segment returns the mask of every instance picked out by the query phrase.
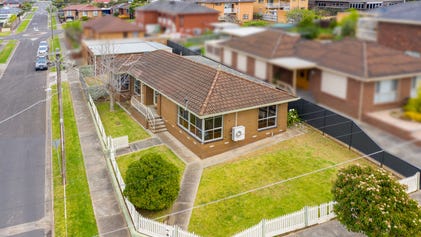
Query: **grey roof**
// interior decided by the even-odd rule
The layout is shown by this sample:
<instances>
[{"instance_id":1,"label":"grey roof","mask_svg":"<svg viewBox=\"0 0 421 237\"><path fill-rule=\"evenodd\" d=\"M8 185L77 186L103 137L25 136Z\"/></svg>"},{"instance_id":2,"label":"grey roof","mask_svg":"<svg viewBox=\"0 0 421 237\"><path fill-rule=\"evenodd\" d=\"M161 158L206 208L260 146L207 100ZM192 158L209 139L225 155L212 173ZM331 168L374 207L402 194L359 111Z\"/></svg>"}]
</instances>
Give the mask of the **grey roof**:
<instances>
[{"instance_id":1,"label":"grey roof","mask_svg":"<svg viewBox=\"0 0 421 237\"><path fill-rule=\"evenodd\" d=\"M157 50L164 50L172 52L171 48L165 45L155 42L148 41L144 41L140 39L133 38L131 39L126 39L104 40L85 40L83 41L86 46L95 56L113 54L117 55L122 54L128 54L149 52Z\"/></svg>"},{"instance_id":2,"label":"grey roof","mask_svg":"<svg viewBox=\"0 0 421 237\"><path fill-rule=\"evenodd\" d=\"M141 7L136 8L136 10L147 11L156 11L160 12L174 15L177 14L194 14L219 13L219 11L209 8L202 6L196 4L191 2L175 1L170 1L160 0L162 1L157 1Z\"/></svg>"},{"instance_id":3,"label":"grey roof","mask_svg":"<svg viewBox=\"0 0 421 237\"><path fill-rule=\"evenodd\" d=\"M381 22L381 20L392 21L409 21L421 23L421 1L410 1L412 2L408 2L390 6L384 7L379 8L371 12L373 13L378 17Z\"/></svg>"},{"instance_id":4,"label":"grey roof","mask_svg":"<svg viewBox=\"0 0 421 237\"><path fill-rule=\"evenodd\" d=\"M23 11L24 10L22 10L19 8L11 8L5 7L0 9L0 14L17 14Z\"/></svg>"}]
</instances>

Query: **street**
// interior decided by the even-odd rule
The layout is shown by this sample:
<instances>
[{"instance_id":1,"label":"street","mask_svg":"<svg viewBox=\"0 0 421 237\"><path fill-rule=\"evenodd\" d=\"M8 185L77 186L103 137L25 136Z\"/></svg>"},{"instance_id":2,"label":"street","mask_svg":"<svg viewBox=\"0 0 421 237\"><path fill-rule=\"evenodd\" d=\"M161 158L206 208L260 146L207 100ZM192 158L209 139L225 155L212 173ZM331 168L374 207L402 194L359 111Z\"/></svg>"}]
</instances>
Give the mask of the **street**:
<instances>
[{"instance_id":1,"label":"street","mask_svg":"<svg viewBox=\"0 0 421 237\"><path fill-rule=\"evenodd\" d=\"M8 38L19 39L19 44L4 73L0 80L0 191L0 236L51 236L51 200L50 190L45 186L50 183L49 176L46 172L46 154L51 151L46 149L46 87L47 71L35 71L34 64L39 41L44 40L50 35L47 26L48 15L45 9L48 3L38 3L39 8L25 32Z\"/></svg>"}]
</instances>

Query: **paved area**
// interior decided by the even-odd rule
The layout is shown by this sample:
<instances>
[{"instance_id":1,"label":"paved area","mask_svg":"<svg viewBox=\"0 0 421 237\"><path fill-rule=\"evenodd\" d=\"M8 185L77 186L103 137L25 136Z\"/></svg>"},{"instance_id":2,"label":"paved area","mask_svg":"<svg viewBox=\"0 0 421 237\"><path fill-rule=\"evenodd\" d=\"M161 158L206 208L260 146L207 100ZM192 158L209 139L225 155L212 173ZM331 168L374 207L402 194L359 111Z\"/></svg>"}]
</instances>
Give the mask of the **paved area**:
<instances>
[{"instance_id":1,"label":"paved area","mask_svg":"<svg viewBox=\"0 0 421 237\"><path fill-rule=\"evenodd\" d=\"M130 143L128 148L121 149L117 150L116 155L119 156L127 154L141 150L154 146L156 146L162 144L161 140L159 138L155 137L152 137L147 139L131 143Z\"/></svg>"},{"instance_id":2,"label":"paved area","mask_svg":"<svg viewBox=\"0 0 421 237\"><path fill-rule=\"evenodd\" d=\"M360 233L356 233L348 231L340 222L336 220L332 220L327 222L306 228L286 235L288 237L364 237L365 235Z\"/></svg>"},{"instance_id":3,"label":"paved area","mask_svg":"<svg viewBox=\"0 0 421 237\"><path fill-rule=\"evenodd\" d=\"M120 208L115 191L113 187L110 175L107 168L105 157L104 157L100 141L97 134L95 126L91 117L89 109L76 73L72 73L67 78L70 84L75 116L77 124L85 165L91 196L94 211L100 236L108 236L125 237L130 236L126 221Z\"/></svg>"}]
</instances>

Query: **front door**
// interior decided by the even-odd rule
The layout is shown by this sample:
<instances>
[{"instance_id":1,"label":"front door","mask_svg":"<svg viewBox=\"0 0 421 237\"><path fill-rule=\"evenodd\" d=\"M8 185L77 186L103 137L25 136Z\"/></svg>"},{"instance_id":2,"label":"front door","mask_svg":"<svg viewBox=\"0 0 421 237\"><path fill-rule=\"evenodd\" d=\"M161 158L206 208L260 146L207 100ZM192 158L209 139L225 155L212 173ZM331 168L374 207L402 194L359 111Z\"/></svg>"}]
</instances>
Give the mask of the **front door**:
<instances>
[{"instance_id":1,"label":"front door","mask_svg":"<svg viewBox=\"0 0 421 237\"><path fill-rule=\"evenodd\" d=\"M297 88L304 89L308 89L309 85L308 70L298 70L297 73Z\"/></svg>"}]
</instances>

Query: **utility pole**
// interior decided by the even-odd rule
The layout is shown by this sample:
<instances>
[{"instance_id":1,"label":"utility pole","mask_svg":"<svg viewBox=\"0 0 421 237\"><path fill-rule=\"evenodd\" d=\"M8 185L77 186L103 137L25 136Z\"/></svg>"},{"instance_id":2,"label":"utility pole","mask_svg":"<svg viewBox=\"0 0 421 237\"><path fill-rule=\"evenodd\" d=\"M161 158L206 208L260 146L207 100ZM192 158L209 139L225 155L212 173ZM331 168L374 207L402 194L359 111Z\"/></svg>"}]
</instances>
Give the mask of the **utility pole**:
<instances>
[{"instance_id":1,"label":"utility pole","mask_svg":"<svg viewBox=\"0 0 421 237\"><path fill-rule=\"evenodd\" d=\"M64 195L63 197L64 201L64 212L65 232L65 237L67 237L67 211L66 178L66 165L65 148L64 127L63 109L62 98L61 74L60 53L60 52L59 48L56 48L56 63L57 79L58 101L59 112L60 126L60 145L61 149L62 171L61 169L62 175L63 191Z\"/></svg>"},{"instance_id":2,"label":"utility pole","mask_svg":"<svg viewBox=\"0 0 421 237\"><path fill-rule=\"evenodd\" d=\"M51 2L50 9L50 19L51 25L50 23L51 31L51 49L54 49L54 39L53 24L53 6Z\"/></svg>"},{"instance_id":3,"label":"utility pole","mask_svg":"<svg viewBox=\"0 0 421 237\"><path fill-rule=\"evenodd\" d=\"M63 185L66 185L66 168L65 149L64 128L63 109L62 100L62 96L61 75L60 54L60 52L58 48L56 50L56 62L57 80L58 100L59 113L60 125L60 143L61 149L62 169L62 176L63 182L62 180Z\"/></svg>"}]
</instances>

